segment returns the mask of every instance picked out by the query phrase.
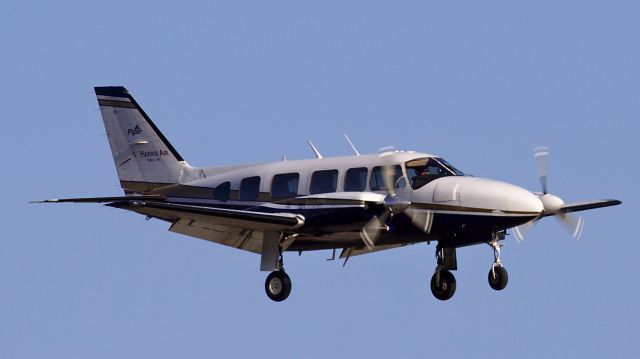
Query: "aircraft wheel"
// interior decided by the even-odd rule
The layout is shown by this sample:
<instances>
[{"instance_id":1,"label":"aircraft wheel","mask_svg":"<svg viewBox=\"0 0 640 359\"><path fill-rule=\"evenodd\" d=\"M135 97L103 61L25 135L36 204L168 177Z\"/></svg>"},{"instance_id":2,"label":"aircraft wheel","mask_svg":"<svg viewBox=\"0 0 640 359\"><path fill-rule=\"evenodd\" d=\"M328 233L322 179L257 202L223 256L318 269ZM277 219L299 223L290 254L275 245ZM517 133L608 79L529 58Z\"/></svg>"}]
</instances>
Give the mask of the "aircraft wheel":
<instances>
[{"instance_id":1,"label":"aircraft wheel","mask_svg":"<svg viewBox=\"0 0 640 359\"><path fill-rule=\"evenodd\" d=\"M291 291L292 284L289 276L283 271L273 271L267 276L265 283L265 290L269 298L274 301L279 302L284 301L289 295Z\"/></svg>"},{"instance_id":2,"label":"aircraft wheel","mask_svg":"<svg viewBox=\"0 0 640 359\"><path fill-rule=\"evenodd\" d=\"M456 281L454 275L450 271L442 269L444 270L440 270L439 283L437 283L437 272L432 276L430 284L431 290L434 296L438 299L444 301L450 299L454 295L456 288Z\"/></svg>"},{"instance_id":3,"label":"aircraft wheel","mask_svg":"<svg viewBox=\"0 0 640 359\"><path fill-rule=\"evenodd\" d=\"M505 268L499 265L494 265L488 274L488 281L490 286L495 290L503 290L507 286L508 280L508 274Z\"/></svg>"}]
</instances>

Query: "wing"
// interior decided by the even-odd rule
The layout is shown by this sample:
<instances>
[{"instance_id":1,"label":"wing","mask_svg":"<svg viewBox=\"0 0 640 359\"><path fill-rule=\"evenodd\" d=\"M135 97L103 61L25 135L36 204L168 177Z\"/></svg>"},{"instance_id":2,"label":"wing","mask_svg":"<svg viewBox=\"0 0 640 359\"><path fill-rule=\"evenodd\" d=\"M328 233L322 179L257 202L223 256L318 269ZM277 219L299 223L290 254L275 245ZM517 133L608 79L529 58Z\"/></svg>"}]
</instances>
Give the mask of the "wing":
<instances>
[{"instance_id":1,"label":"wing","mask_svg":"<svg viewBox=\"0 0 640 359\"><path fill-rule=\"evenodd\" d=\"M581 202L578 203L566 204L560 209L560 212L565 213L575 212L580 211L611 206L620 205L622 202L618 200L607 199L601 200Z\"/></svg>"},{"instance_id":2,"label":"wing","mask_svg":"<svg viewBox=\"0 0 640 359\"><path fill-rule=\"evenodd\" d=\"M174 221L186 218L218 225L237 227L250 230L263 231L269 231L273 232L278 231L295 229L304 225L305 218L301 215L288 213L269 213L244 210L237 210L194 205L149 201L135 200L115 202L107 205L118 208L126 209L151 216Z\"/></svg>"},{"instance_id":3,"label":"wing","mask_svg":"<svg viewBox=\"0 0 640 359\"><path fill-rule=\"evenodd\" d=\"M366 212L366 204L381 204L386 195L369 192L350 192L348 193L335 193L298 197L281 202L269 203L246 209L232 209L196 203L170 202L172 198L161 195L147 195L110 197L54 199L38 202L43 203L103 203L107 206L131 211L172 223L170 231L249 251L257 253L262 253L264 233L284 232L290 234L291 242L284 243L285 249L292 245L291 250L306 250L357 247L362 244L359 232L361 224L342 218L339 214L327 217L326 212L332 209L338 211L362 210ZM307 221L310 226L312 221L304 216L310 211L316 211L324 216L322 229L334 228L328 232L315 236L317 229L304 227ZM336 220L337 225L333 226L331 220ZM302 212L296 214L296 208ZM362 223L368 221L365 216Z\"/></svg>"},{"instance_id":4,"label":"wing","mask_svg":"<svg viewBox=\"0 0 640 359\"><path fill-rule=\"evenodd\" d=\"M107 206L129 210L150 216L159 218L173 222L182 218L188 218L202 220L215 224L239 227L251 230L270 231L278 231L297 228L304 224L304 216L288 213L270 213L242 210L238 210L164 202L159 202L166 196L154 195L147 195L143 196L102 197L82 198L54 199L32 202L33 203L108 203Z\"/></svg>"},{"instance_id":5,"label":"wing","mask_svg":"<svg viewBox=\"0 0 640 359\"><path fill-rule=\"evenodd\" d=\"M268 213L252 211L217 208L203 206L160 202L165 196L146 195L142 196L104 197L56 199L34 202L35 203L104 203L110 207L125 209L173 223L169 230L178 233L245 250L261 254L263 236L265 232L276 232L295 229L304 225L305 218L300 215L288 213Z\"/></svg>"},{"instance_id":6,"label":"wing","mask_svg":"<svg viewBox=\"0 0 640 359\"><path fill-rule=\"evenodd\" d=\"M103 203L119 201L138 200L162 200L166 197L163 195L140 195L138 196L124 196L102 197L75 198L57 199L51 199L39 201L33 201L29 203Z\"/></svg>"},{"instance_id":7,"label":"wing","mask_svg":"<svg viewBox=\"0 0 640 359\"><path fill-rule=\"evenodd\" d=\"M160 202L135 200L112 203L109 206L130 210L139 213L169 221L173 223L169 230L173 232L260 254L263 247L263 239L266 232L278 232L286 230L293 230L304 225L305 218L300 215L288 213L268 213L243 210L224 209L203 206Z\"/></svg>"},{"instance_id":8,"label":"wing","mask_svg":"<svg viewBox=\"0 0 640 359\"><path fill-rule=\"evenodd\" d=\"M600 200L589 201L567 204L563 205L558 211L557 213L566 214L567 213L575 212L593 209L605 207L619 205L623 203L618 200L608 199L604 199ZM545 217L555 215L556 213L548 213L543 215L540 217Z\"/></svg>"}]
</instances>

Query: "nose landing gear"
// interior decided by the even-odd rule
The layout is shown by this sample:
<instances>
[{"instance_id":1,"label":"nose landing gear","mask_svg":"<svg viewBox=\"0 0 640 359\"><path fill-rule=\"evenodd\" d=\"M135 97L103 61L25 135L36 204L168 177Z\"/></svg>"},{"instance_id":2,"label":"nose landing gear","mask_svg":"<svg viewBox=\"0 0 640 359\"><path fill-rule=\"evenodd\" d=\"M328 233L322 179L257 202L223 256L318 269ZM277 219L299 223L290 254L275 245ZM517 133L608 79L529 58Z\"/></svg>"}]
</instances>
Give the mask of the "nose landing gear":
<instances>
[{"instance_id":1,"label":"nose landing gear","mask_svg":"<svg viewBox=\"0 0 640 359\"><path fill-rule=\"evenodd\" d=\"M503 290L507 286L508 280L508 274L506 269L504 268L500 259L500 248L502 245L498 243L498 240L504 239L504 233L494 233L492 237L492 241L488 244L493 248L494 254L494 262L488 274L488 281L491 288L495 290Z\"/></svg>"}]
</instances>

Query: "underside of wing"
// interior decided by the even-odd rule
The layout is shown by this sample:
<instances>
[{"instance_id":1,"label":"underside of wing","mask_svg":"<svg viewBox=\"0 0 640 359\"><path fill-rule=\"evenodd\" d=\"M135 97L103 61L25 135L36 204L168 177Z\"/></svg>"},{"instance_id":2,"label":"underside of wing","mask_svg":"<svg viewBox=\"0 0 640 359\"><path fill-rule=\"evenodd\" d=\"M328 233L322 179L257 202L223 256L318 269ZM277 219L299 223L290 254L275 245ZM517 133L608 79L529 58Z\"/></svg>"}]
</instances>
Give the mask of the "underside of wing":
<instances>
[{"instance_id":1,"label":"underside of wing","mask_svg":"<svg viewBox=\"0 0 640 359\"><path fill-rule=\"evenodd\" d=\"M205 206L149 201L132 200L110 203L108 206L130 210L153 217L159 218L174 222L183 219L190 219L199 222L258 231L268 231L272 232L290 230L301 227L306 219L300 215L289 213L270 213L209 207Z\"/></svg>"},{"instance_id":2,"label":"underside of wing","mask_svg":"<svg viewBox=\"0 0 640 359\"><path fill-rule=\"evenodd\" d=\"M237 210L171 203L150 201L124 201L107 204L113 207L125 209L149 216L165 220L173 223L169 230L173 232L256 253L261 253L264 236L266 232L276 232L293 230L304 224L304 216L288 213L267 213L242 210Z\"/></svg>"},{"instance_id":3,"label":"underside of wing","mask_svg":"<svg viewBox=\"0 0 640 359\"><path fill-rule=\"evenodd\" d=\"M378 245L371 249L365 247L361 248L355 248L353 247L344 249L340 255L341 259L349 257L357 256L387 250L402 247L413 244L415 243L401 243L403 244L398 244Z\"/></svg>"},{"instance_id":4,"label":"underside of wing","mask_svg":"<svg viewBox=\"0 0 640 359\"><path fill-rule=\"evenodd\" d=\"M262 252L262 243L264 236L264 232L235 227L216 224L209 221L201 221L188 218L183 218L173 223L174 224L168 230L172 232L177 233L240 249L259 254Z\"/></svg>"}]
</instances>

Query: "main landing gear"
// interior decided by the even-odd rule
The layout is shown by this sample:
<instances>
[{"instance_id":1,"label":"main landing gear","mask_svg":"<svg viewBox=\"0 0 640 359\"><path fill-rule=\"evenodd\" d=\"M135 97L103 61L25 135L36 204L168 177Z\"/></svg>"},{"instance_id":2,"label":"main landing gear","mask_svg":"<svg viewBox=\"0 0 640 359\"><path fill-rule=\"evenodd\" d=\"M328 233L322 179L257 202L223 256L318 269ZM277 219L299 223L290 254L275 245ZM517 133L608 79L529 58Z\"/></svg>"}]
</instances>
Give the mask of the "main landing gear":
<instances>
[{"instance_id":1,"label":"main landing gear","mask_svg":"<svg viewBox=\"0 0 640 359\"><path fill-rule=\"evenodd\" d=\"M456 248L438 247L436 250L437 266L430 282L430 287L433 294L437 299L444 301L450 299L455 294L456 286L456 281L454 275L449 271L457 269Z\"/></svg>"},{"instance_id":2,"label":"main landing gear","mask_svg":"<svg viewBox=\"0 0 640 359\"><path fill-rule=\"evenodd\" d=\"M286 238L284 234L270 233L265 233L263 240L263 244L261 256L261 271L272 271L267 277L265 283L265 292L270 299L277 302L281 302L288 298L291 291L292 285L291 278L284 272L283 258L282 254L287 244Z\"/></svg>"},{"instance_id":3,"label":"main landing gear","mask_svg":"<svg viewBox=\"0 0 640 359\"><path fill-rule=\"evenodd\" d=\"M292 286L290 277L282 270L278 270L270 273L267 277L265 283L265 290L268 297L272 300L278 302L285 301L283 300L287 299L291 291Z\"/></svg>"}]
</instances>

